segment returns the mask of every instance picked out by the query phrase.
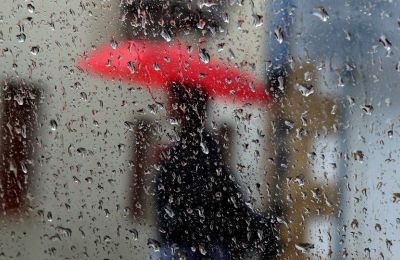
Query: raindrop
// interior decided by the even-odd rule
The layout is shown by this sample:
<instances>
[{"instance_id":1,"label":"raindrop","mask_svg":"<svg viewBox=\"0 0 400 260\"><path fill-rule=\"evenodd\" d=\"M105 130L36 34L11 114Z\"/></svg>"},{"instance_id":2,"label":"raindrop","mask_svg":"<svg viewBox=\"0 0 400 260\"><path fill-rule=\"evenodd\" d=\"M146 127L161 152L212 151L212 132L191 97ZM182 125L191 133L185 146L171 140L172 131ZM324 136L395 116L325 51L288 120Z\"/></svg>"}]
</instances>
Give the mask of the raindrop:
<instances>
[{"instance_id":1,"label":"raindrop","mask_svg":"<svg viewBox=\"0 0 400 260\"><path fill-rule=\"evenodd\" d=\"M104 242L109 243L112 241L111 237L107 235L103 237L105 238L104 239L103 238Z\"/></svg>"},{"instance_id":2,"label":"raindrop","mask_svg":"<svg viewBox=\"0 0 400 260\"><path fill-rule=\"evenodd\" d=\"M289 129L292 129L294 126L294 122L289 120L285 120L284 122L285 126Z\"/></svg>"},{"instance_id":3,"label":"raindrop","mask_svg":"<svg viewBox=\"0 0 400 260\"><path fill-rule=\"evenodd\" d=\"M134 131L135 124L134 123L129 121L125 121L124 124L125 128L129 131Z\"/></svg>"},{"instance_id":4,"label":"raindrop","mask_svg":"<svg viewBox=\"0 0 400 260\"><path fill-rule=\"evenodd\" d=\"M153 64L153 68L155 71L159 71L160 69L159 65L156 63Z\"/></svg>"},{"instance_id":5,"label":"raindrop","mask_svg":"<svg viewBox=\"0 0 400 260\"><path fill-rule=\"evenodd\" d=\"M32 50L30 51L32 55L37 55L39 52L39 47L38 46L34 46L30 49Z\"/></svg>"},{"instance_id":6,"label":"raindrop","mask_svg":"<svg viewBox=\"0 0 400 260\"><path fill-rule=\"evenodd\" d=\"M69 237L72 235L72 230L68 228L60 227L62 226L58 226L55 228L57 232L61 235L63 235Z\"/></svg>"},{"instance_id":7,"label":"raindrop","mask_svg":"<svg viewBox=\"0 0 400 260\"><path fill-rule=\"evenodd\" d=\"M364 153L360 150L356 150L358 151L353 151L352 154L352 156L354 160L362 162L364 159Z\"/></svg>"},{"instance_id":8,"label":"raindrop","mask_svg":"<svg viewBox=\"0 0 400 260\"><path fill-rule=\"evenodd\" d=\"M217 44L217 51L220 52L224 50L225 43L221 43Z\"/></svg>"},{"instance_id":9,"label":"raindrop","mask_svg":"<svg viewBox=\"0 0 400 260\"><path fill-rule=\"evenodd\" d=\"M20 165L23 172L24 173L26 174L28 171L27 167L25 162L21 162Z\"/></svg>"},{"instance_id":10,"label":"raindrop","mask_svg":"<svg viewBox=\"0 0 400 260\"><path fill-rule=\"evenodd\" d=\"M314 93L314 87L312 85L308 86L304 86L299 84L296 84L296 88L303 96L307 97Z\"/></svg>"},{"instance_id":11,"label":"raindrop","mask_svg":"<svg viewBox=\"0 0 400 260\"><path fill-rule=\"evenodd\" d=\"M52 131L56 131L58 126L57 122L55 122L57 121L53 119L51 120L50 121L50 128Z\"/></svg>"},{"instance_id":12,"label":"raindrop","mask_svg":"<svg viewBox=\"0 0 400 260\"><path fill-rule=\"evenodd\" d=\"M202 152L205 154L209 154L209 150L205 143L206 142L201 142L200 144Z\"/></svg>"},{"instance_id":13,"label":"raindrop","mask_svg":"<svg viewBox=\"0 0 400 260\"><path fill-rule=\"evenodd\" d=\"M367 105L367 104L363 106L361 106L361 108L367 115L371 115L374 109L372 105Z\"/></svg>"},{"instance_id":14,"label":"raindrop","mask_svg":"<svg viewBox=\"0 0 400 260\"><path fill-rule=\"evenodd\" d=\"M156 252L158 252L160 249L160 242L154 239L149 238L147 244L149 246Z\"/></svg>"},{"instance_id":15,"label":"raindrop","mask_svg":"<svg viewBox=\"0 0 400 260\"><path fill-rule=\"evenodd\" d=\"M16 36L18 41L18 42L22 43L25 42L26 38L26 35L23 33L21 33Z\"/></svg>"},{"instance_id":16,"label":"raindrop","mask_svg":"<svg viewBox=\"0 0 400 260\"><path fill-rule=\"evenodd\" d=\"M260 240L262 240L264 236L264 234L263 230L257 230L257 235Z\"/></svg>"},{"instance_id":17,"label":"raindrop","mask_svg":"<svg viewBox=\"0 0 400 260\"><path fill-rule=\"evenodd\" d=\"M210 59L210 56L205 49L202 49L199 51L200 61L206 64L209 63Z\"/></svg>"},{"instance_id":18,"label":"raindrop","mask_svg":"<svg viewBox=\"0 0 400 260\"><path fill-rule=\"evenodd\" d=\"M392 200L395 204L396 203L400 200L400 192L396 192L394 193L393 194Z\"/></svg>"},{"instance_id":19,"label":"raindrop","mask_svg":"<svg viewBox=\"0 0 400 260\"><path fill-rule=\"evenodd\" d=\"M88 99L87 94L84 92L80 92L81 99L84 101L87 101Z\"/></svg>"},{"instance_id":20,"label":"raindrop","mask_svg":"<svg viewBox=\"0 0 400 260\"><path fill-rule=\"evenodd\" d=\"M392 245L393 245L391 240L386 239L386 244L388 251L392 251L391 250Z\"/></svg>"},{"instance_id":21,"label":"raindrop","mask_svg":"<svg viewBox=\"0 0 400 260\"><path fill-rule=\"evenodd\" d=\"M388 133L387 133L389 138L392 138L393 136L393 130L389 130Z\"/></svg>"},{"instance_id":22,"label":"raindrop","mask_svg":"<svg viewBox=\"0 0 400 260\"><path fill-rule=\"evenodd\" d=\"M28 4L27 7L29 13L33 13L35 11L35 7L31 4Z\"/></svg>"},{"instance_id":23,"label":"raindrop","mask_svg":"<svg viewBox=\"0 0 400 260\"><path fill-rule=\"evenodd\" d=\"M375 226L375 230L379 232L380 230L381 232L381 228L382 229L380 224L378 223L376 223Z\"/></svg>"},{"instance_id":24,"label":"raindrop","mask_svg":"<svg viewBox=\"0 0 400 260\"><path fill-rule=\"evenodd\" d=\"M171 125L178 125L178 120L175 118L170 118L169 121Z\"/></svg>"},{"instance_id":25,"label":"raindrop","mask_svg":"<svg viewBox=\"0 0 400 260\"><path fill-rule=\"evenodd\" d=\"M392 44L391 43L388 38L384 35L382 35L379 39L379 43L380 41L383 45L385 49L385 50L389 52L391 49Z\"/></svg>"},{"instance_id":26,"label":"raindrop","mask_svg":"<svg viewBox=\"0 0 400 260\"><path fill-rule=\"evenodd\" d=\"M261 15L256 15L258 14L254 15L254 23L255 27L259 27L263 25L263 16Z\"/></svg>"},{"instance_id":27,"label":"raindrop","mask_svg":"<svg viewBox=\"0 0 400 260\"><path fill-rule=\"evenodd\" d=\"M129 232L131 233L132 237L132 239L136 241L137 239L138 241L138 231L135 229L130 229Z\"/></svg>"},{"instance_id":28,"label":"raindrop","mask_svg":"<svg viewBox=\"0 0 400 260\"><path fill-rule=\"evenodd\" d=\"M47 214L47 219L50 223L51 222L53 221L53 217L51 212L49 211Z\"/></svg>"},{"instance_id":29,"label":"raindrop","mask_svg":"<svg viewBox=\"0 0 400 260\"><path fill-rule=\"evenodd\" d=\"M351 33L345 30L344 31L345 35L345 39L349 41L351 41L351 35L352 37Z\"/></svg>"},{"instance_id":30,"label":"raindrop","mask_svg":"<svg viewBox=\"0 0 400 260\"><path fill-rule=\"evenodd\" d=\"M359 228L358 227L359 224L357 219L353 219L351 223L352 230L353 229Z\"/></svg>"},{"instance_id":31,"label":"raindrop","mask_svg":"<svg viewBox=\"0 0 400 260\"><path fill-rule=\"evenodd\" d=\"M280 76L278 77L279 87L278 88L283 91L284 89L284 80L282 76Z\"/></svg>"},{"instance_id":32,"label":"raindrop","mask_svg":"<svg viewBox=\"0 0 400 260\"><path fill-rule=\"evenodd\" d=\"M279 27L277 27L274 31L274 35L279 44L282 44L283 42L283 38L282 29Z\"/></svg>"},{"instance_id":33,"label":"raindrop","mask_svg":"<svg viewBox=\"0 0 400 260\"><path fill-rule=\"evenodd\" d=\"M204 246L205 245L199 245L199 250L202 255L206 255L207 252Z\"/></svg>"},{"instance_id":34,"label":"raindrop","mask_svg":"<svg viewBox=\"0 0 400 260\"><path fill-rule=\"evenodd\" d=\"M172 39L172 37L170 33L163 29L161 32L161 36L163 37L165 41L170 42Z\"/></svg>"},{"instance_id":35,"label":"raindrop","mask_svg":"<svg viewBox=\"0 0 400 260\"><path fill-rule=\"evenodd\" d=\"M83 157L84 157L87 151L86 148L81 147L77 149L78 154L79 154Z\"/></svg>"},{"instance_id":36,"label":"raindrop","mask_svg":"<svg viewBox=\"0 0 400 260\"><path fill-rule=\"evenodd\" d=\"M198 23L197 24L197 28L202 30L202 28L203 30L206 24L206 21L202 19L199 19Z\"/></svg>"},{"instance_id":37,"label":"raindrop","mask_svg":"<svg viewBox=\"0 0 400 260\"><path fill-rule=\"evenodd\" d=\"M130 60L127 64L127 66L131 74L134 74L135 72L135 67L133 62L131 61Z\"/></svg>"},{"instance_id":38,"label":"raindrop","mask_svg":"<svg viewBox=\"0 0 400 260\"><path fill-rule=\"evenodd\" d=\"M75 176L73 176L73 180L75 183L79 183L82 181L78 180L80 179Z\"/></svg>"},{"instance_id":39,"label":"raindrop","mask_svg":"<svg viewBox=\"0 0 400 260\"><path fill-rule=\"evenodd\" d=\"M307 81L311 81L312 79L311 73L307 71L307 72L304 73L304 80Z\"/></svg>"},{"instance_id":40,"label":"raindrop","mask_svg":"<svg viewBox=\"0 0 400 260\"><path fill-rule=\"evenodd\" d=\"M301 187L302 185L303 187L305 183L304 178L304 176L300 175L298 177L297 175L294 181L295 183Z\"/></svg>"},{"instance_id":41,"label":"raindrop","mask_svg":"<svg viewBox=\"0 0 400 260\"><path fill-rule=\"evenodd\" d=\"M329 15L326 10L323 6L321 6L319 7L314 9L314 12L313 10L312 15L316 16L317 17L322 21L326 23L329 18Z\"/></svg>"},{"instance_id":42,"label":"raindrop","mask_svg":"<svg viewBox=\"0 0 400 260\"><path fill-rule=\"evenodd\" d=\"M295 244L295 248L299 251L303 253L305 253L311 250L312 249L314 249L314 244L308 243L297 243L299 244Z\"/></svg>"},{"instance_id":43,"label":"raindrop","mask_svg":"<svg viewBox=\"0 0 400 260\"><path fill-rule=\"evenodd\" d=\"M118 46L118 45L117 41L113 38L112 37L111 44L111 48L115 50Z\"/></svg>"},{"instance_id":44,"label":"raindrop","mask_svg":"<svg viewBox=\"0 0 400 260\"><path fill-rule=\"evenodd\" d=\"M170 208L172 207L166 206L164 209L167 214L170 218L174 218L175 215L172 209Z\"/></svg>"},{"instance_id":45,"label":"raindrop","mask_svg":"<svg viewBox=\"0 0 400 260\"><path fill-rule=\"evenodd\" d=\"M395 67L396 71L399 72L400 72L400 62L398 62Z\"/></svg>"},{"instance_id":46,"label":"raindrop","mask_svg":"<svg viewBox=\"0 0 400 260\"><path fill-rule=\"evenodd\" d=\"M81 232L82 238L85 238L85 233L82 228L83 227L79 227L78 231L79 230Z\"/></svg>"}]
</instances>

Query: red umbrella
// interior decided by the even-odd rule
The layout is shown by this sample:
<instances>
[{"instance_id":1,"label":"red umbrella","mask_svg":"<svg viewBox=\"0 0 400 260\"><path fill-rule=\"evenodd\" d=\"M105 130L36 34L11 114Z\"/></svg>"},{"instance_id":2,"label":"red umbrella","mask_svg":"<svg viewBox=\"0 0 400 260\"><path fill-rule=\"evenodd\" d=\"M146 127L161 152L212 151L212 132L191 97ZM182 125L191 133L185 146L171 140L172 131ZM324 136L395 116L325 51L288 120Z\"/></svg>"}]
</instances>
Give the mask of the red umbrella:
<instances>
[{"instance_id":1,"label":"red umbrella","mask_svg":"<svg viewBox=\"0 0 400 260\"><path fill-rule=\"evenodd\" d=\"M200 53L196 53L179 41L169 43L165 42L138 40L133 41L120 42L117 47L109 44L100 47L87 55L79 62L78 66L92 74L98 75L108 78L120 79L124 81L156 88L169 88L173 82L189 87L200 87L214 98L232 101L259 103L264 104L268 103L272 99L267 92L264 82L256 79L250 72L242 71L232 66L227 65L220 61L214 58L209 58L208 54L201 50Z\"/></svg>"}]
</instances>

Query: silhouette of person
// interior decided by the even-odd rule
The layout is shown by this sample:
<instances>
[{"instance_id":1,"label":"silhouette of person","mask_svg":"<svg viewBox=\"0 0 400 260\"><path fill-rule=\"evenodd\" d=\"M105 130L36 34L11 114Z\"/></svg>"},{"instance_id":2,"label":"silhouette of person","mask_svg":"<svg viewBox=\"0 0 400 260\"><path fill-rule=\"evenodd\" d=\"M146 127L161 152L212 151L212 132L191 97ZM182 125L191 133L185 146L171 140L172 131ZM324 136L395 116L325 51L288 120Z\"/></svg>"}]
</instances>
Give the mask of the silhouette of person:
<instances>
[{"instance_id":1,"label":"silhouette of person","mask_svg":"<svg viewBox=\"0 0 400 260\"><path fill-rule=\"evenodd\" d=\"M165 259L170 259L184 255L190 259L239 259L249 251L256 250L262 252L264 259L273 256L277 248L275 237L276 232L270 219L254 212L245 204L244 199L231 171L223 159L221 148L213 134L208 131L205 126L208 97L200 88L185 88L178 85L173 85L171 92L172 109L178 118L180 129L177 140L166 150L160 164L160 169L156 183L157 213L159 228L163 242L166 248L163 252Z\"/></svg>"}]
</instances>

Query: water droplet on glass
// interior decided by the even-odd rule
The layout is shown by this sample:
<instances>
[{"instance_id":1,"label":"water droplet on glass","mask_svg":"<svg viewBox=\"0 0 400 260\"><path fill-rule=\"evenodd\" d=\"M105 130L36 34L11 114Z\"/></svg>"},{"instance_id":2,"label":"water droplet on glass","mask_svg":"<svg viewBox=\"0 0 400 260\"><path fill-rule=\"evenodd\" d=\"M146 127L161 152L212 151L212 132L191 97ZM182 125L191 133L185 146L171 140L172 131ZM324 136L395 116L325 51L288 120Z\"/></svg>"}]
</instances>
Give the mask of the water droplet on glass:
<instances>
[{"instance_id":1,"label":"water droplet on glass","mask_svg":"<svg viewBox=\"0 0 400 260\"><path fill-rule=\"evenodd\" d=\"M72 230L70 228L60 227L62 226L58 226L55 228L56 230L60 235L70 237L72 234Z\"/></svg>"},{"instance_id":2,"label":"water droplet on glass","mask_svg":"<svg viewBox=\"0 0 400 260\"><path fill-rule=\"evenodd\" d=\"M154 62L153 67L155 71L159 71L160 69L159 65L156 63L155 64Z\"/></svg>"},{"instance_id":3,"label":"water droplet on glass","mask_svg":"<svg viewBox=\"0 0 400 260\"><path fill-rule=\"evenodd\" d=\"M53 218L52 214L53 213L49 212L47 214L47 220L50 222L52 222Z\"/></svg>"},{"instance_id":4,"label":"water droplet on glass","mask_svg":"<svg viewBox=\"0 0 400 260\"><path fill-rule=\"evenodd\" d=\"M303 96L307 97L314 93L314 87L312 85L308 86L304 86L299 84L296 84L296 88Z\"/></svg>"},{"instance_id":5,"label":"water droplet on glass","mask_svg":"<svg viewBox=\"0 0 400 260\"><path fill-rule=\"evenodd\" d=\"M254 15L254 23L255 27L259 27L263 25L263 16L261 15L256 15L258 14Z\"/></svg>"},{"instance_id":6,"label":"water droplet on glass","mask_svg":"<svg viewBox=\"0 0 400 260\"><path fill-rule=\"evenodd\" d=\"M394 203L398 203L396 202L400 201L400 192L395 192L394 194L393 192L392 200Z\"/></svg>"},{"instance_id":7,"label":"water droplet on glass","mask_svg":"<svg viewBox=\"0 0 400 260\"><path fill-rule=\"evenodd\" d=\"M160 242L154 239L149 238L147 244L149 246L156 252L158 252L160 249Z\"/></svg>"},{"instance_id":8,"label":"water droplet on glass","mask_svg":"<svg viewBox=\"0 0 400 260\"><path fill-rule=\"evenodd\" d=\"M16 36L18 41L18 42L22 43L25 42L26 38L26 35L23 33L21 33Z\"/></svg>"},{"instance_id":9,"label":"water droplet on glass","mask_svg":"<svg viewBox=\"0 0 400 260\"><path fill-rule=\"evenodd\" d=\"M289 129L292 129L294 126L294 122L289 120L285 120L284 122L285 126Z\"/></svg>"},{"instance_id":10,"label":"water droplet on glass","mask_svg":"<svg viewBox=\"0 0 400 260\"><path fill-rule=\"evenodd\" d=\"M125 121L124 124L125 128L129 131L134 131L135 124L134 123L129 121Z\"/></svg>"},{"instance_id":11,"label":"water droplet on glass","mask_svg":"<svg viewBox=\"0 0 400 260\"><path fill-rule=\"evenodd\" d=\"M35 11L35 7L31 4L28 4L27 7L29 13L33 13Z\"/></svg>"},{"instance_id":12,"label":"water droplet on glass","mask_svg":"<svg viewBox=\"0 0 400 260\"><path fill-rule=\"evenodd\" d=\"M132 239L136 241L137 239L138 241L138 231L135 229L130 229L129 232L131 233L132 237Z\"/></svg>"},{"instance_id":13,"label":"water droplet on glass","mask_svg":"<svg viewBox=\"0 0 400 260\"><path fill-rule=\"evenodd\" d=\"M112 241L111 237L107 235L105 236L104 236L103 240L105 241L103 242L110 243Z\"/></svg>"},{"instance_id":14,"label":"water droplet on glass","mask_svg":"<svg viewBox=\"0 0 400 260\"><path fill-rule=\"evenodd\" d=\"M84 101L87 101L88 99L86 92L80 92L81 99Z\"/></svg>"},{"instance_id":15,"label":"water droplet on glass","mask_svg":"<svg viewBox=\"0 0 400 260\"><path fill-rule=\"evenodd\" d=\"M372 105L367 105L367 104L363 106L361 106L361 108L367 115L371 115L374 109Z\"/></svg>"},{"instance_id":16,"label":"water droplet on glass","mask_svg":"<svg viewBox=\"0 0 400 260\"><path fill-rule=\"evenodd\" d=\"M353 229L359 228L358 227L359 224L357 219L353 219L351 223L352 230Z\"/></svg>"},{"instance_id":17,"label":"water droplet on glass","mask_svg":"<svg viewBox=\"0 0 400 260\"><path fill-rule=\"evenodd\" d=\"M375 226L375 230L379 232L380 230L381 232L381 228L382 229L380 224L378 223L376 223Z\"/></svg>"},{"instance_id":18,"label":"water droplet on glass","mask_svg":"<svg viewBox=\"0 0 400 260\"><path fill-rule=\"evenodd\" d=\"M200 145L201 149L204 154L209 154L209 150L205 143L203 142L201 142Z\"/></svg>"},{"instance_id":19,"label":"water droplet on glass","mask_svg":"<svg viewBox=\"0 0 400 260\"><path fill-rule=\"evenodd\" d=\"M362 162L364 159L364 153L360 150L356 150L358 151L353 151L352 154L352 156L354 160Z\"/></svg>"},{"instance_id":20,"label":"water droplet on glass","mask_svg":"<svg viewBox=\"0 0 400 260\"><path fill-rule=\"evenodd\" d=\"M30 51L32 55L37 55L39 52L39 47L38 46L34 46L30 49L32 50Z\"/></svg>"},{"instance_id":21,"label":"water droplet on glass","mask_svg":"<svg viewBox=\"0 0 400 260\"><path fill-rule=\"evenodd\" d=\"M56 131L58 126L57 122L55 122L57 121L53 119L51 120L50 121L50 128L52 131Z\"/></svg>"},{"instance_id":22,"label":"water droplet on glass","mask_svg":"<svg viewBox=\"0 0 400 260\"><path fill-rule=\"evenodd\" d=\"M392 44L391 43L388 38L384 35L382 35L379 39L379 43L380 41L383 45L386 51L390 51L391 49Z\"/></svg>"},{"instance_id":23,"label":"water droplet on glass","mask_svg":"<svg viewBox=\"0 0 400 260\"><path fill-rule=\"evenodd\" d=\"M349 41L351 41L351 35L352 37L351 33L345 30L344 31L345 35L345 39Z\"/></svg>"},{"instance_id":24,"label":"water droplet on glass","mask_svg":"<svg viewBox=\"0 0 400 260\"><path fill-rule=\"evenodd\" d=\"M197 24L197 28L202 30L202 28L203 30L206 24L206 21L203 19L199 19L198 23Z\"/></svg>"},{"instance_id":25,"label":"water droplet on glass","mask_svg":"<svg viewBox=\"0 0 400 260\"><path fill-rule=\"evenodd\" d=\"M303 253L305 253L311 250L312 249L314 249L314 244L308 243L297 243L299 244L295 244L295 248L299 251Z\"/></svg>"},{"instance_id":26,"label":"water droplet on glass","mask_svg":"<svg viewBox=\"0 0 400 260\"><path fill-rule=\"evenodd\" d=\"M329 15L325 8L322 6L319 7L314 9L312 13L312 15L316 16L317 17L322 21L324 22L328 21L329 17Z\"/></svg>"},{"instance_id":27,"label":"water droplet on glass","mask_svg":"<svg viewBox=\"0 0 400 260\"><path fill-rule=\"evenodd\" d=\"M304 73L304 80L307 81L311 81L312 79L311 73L307 71L307 72Z\"/></svg>"},{"instance_id":28,"label":"water droplet on glass","mask_svg":"<svg viewBox=\"0 0 400 260\"><path fill-rule=\"evenodd\" d=\"M200 61L206 64L209 63L210 59L210 56L205 49L202 49L199 51Z\"/></svg>"},{"instance_id":29,"label":"water droplet on glass","mask_svg":"<svg viewBox=\"0 0 400 260\"><path fill-rule=\"evenodd\" d=\"M279 87L278 88L283 91L284 89L284 78L281 76L279 76L278 79Z\"/></svg>"},{"instance_id":30,"label":"water droplet on glass","mask_svg":"<svg viewBox=\"0 0 400 260\"><path fill-rule=\"evenodd\" d=\"M279 27L277 27L274 31L274 35L279 44L282 44L283 42L283 38L282 29Z\"/></svg>"},{"instance_id":31,"label":"water droplet on glass","mask_svg":"<svg viewBox=\"0 0 400 260\"><path fill-rule=\"evenodd\" d=\"M113 38L111 41L111 47L112 49L116 49L118 46L118 45L117 41Z\"/></svg>"},{"instance_id":32,"label":"water droplet on glass","mask_svg":"<svg viewBox=\"0 0 400 260\"><path fill-rule=\"evenodd\" d=\"M170 218L174 218L175 215L172 209L170 208L172 207L166 206L164 209L167 214Z\"/></svg>"},{"instance_id":33,"label":"water droplet on glass","mask_svg":"<svg viewBox=\"0 0 400 260\"><path fill-rule=\"evenodd\" d=\"M130 60L127 64L127 66L131 74L134 74L135 72L135 67L133 62L131 61Z\"/></svg>"},{"instance_id":34,"label":"water droplet on glass","mask_svg":"<svg viewBox=\"0 0 400 260\"><path fill-rule=\"evenodd\" d=\"M172 39L172 37L170 33L163 29L161 32L161 36L163 37L165 41L170 42Z\"/></svg>"},{"instance_id":35,"label":"water droplet on glass","mask_svg":"<svg viewBox=\"0 0 400 260\"><path fill-rule=\"evenodd\" d=\"M169 121L171 125L178 125L178 120L175 118L170 118Z\"/></svg>"},{"instance_id":36,"label":"water droplet on glass","mask_svg":"<svg viewBox=\"0 0 400 260\"><path fill-rule=\"evenodd\" d=\"M392 251L391 250L392 245L393 245L391 240L387 239L386 240L386 244L388 251Z\"/></svg>"},{"instance_id":37,"label":"water droplet on glass","mask_svg":"<svg viewBox=\"0 0 400 260\"><path fill-rule=\"evenodd\" d=\"M202 255L206 255L207 252L204 246L200 244L199 246L199 250Z\"/></svg>"},{"instance_id":38,"label":"water droplet on glass","mask_svg":"<svg viewBox=\"0 0 400 260\"><path fill-rule=\"evenodd\" d=\"M25 175L28 171L27 167L25 162L22 161L20 164L21 168L24 174L25 172Z\"/></svg>"}]
</instances>

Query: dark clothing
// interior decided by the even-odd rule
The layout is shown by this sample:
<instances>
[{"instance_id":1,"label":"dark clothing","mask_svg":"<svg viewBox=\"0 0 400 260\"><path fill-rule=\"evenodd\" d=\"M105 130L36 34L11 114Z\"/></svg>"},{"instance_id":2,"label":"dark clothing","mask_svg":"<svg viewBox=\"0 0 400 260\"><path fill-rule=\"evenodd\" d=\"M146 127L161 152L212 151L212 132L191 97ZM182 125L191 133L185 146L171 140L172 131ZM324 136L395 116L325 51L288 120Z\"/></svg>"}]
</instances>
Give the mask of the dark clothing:
<instances>
[{"instance_id":1,"label":"dark clothing","mask_svg":"<svg viewBox=\"0 0 400 260\"><path fill-rule=\"evenodd\" d=\"M232 259L238 259L247 250L259 249L264 252L265 256L272 255L275 248L274 231L269 219L257 214L246 206L241 192L223 160L219 145L208 132L196 130L188 131L184 130L180 136L181 140L172 145L166 152L166 158L162 161L159 175L156 186L157 191L158 215L159 224L162 237L169 244L187 245L196 248L198 259L209 259L210 255L206 252L212 249L212 245L219 244L226 248Z\"/></svg>"}]
</instances>

